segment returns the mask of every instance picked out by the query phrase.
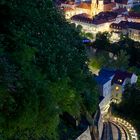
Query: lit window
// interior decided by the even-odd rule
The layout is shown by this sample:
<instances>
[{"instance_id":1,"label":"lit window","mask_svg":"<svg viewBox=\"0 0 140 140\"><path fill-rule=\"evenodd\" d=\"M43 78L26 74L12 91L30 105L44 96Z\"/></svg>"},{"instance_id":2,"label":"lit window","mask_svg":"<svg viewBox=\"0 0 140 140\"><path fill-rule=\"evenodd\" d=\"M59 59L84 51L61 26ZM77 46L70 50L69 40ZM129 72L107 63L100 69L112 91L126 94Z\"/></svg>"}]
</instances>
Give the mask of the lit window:
<instances>
[{"instance_id":1,"label":"lit window","mask_svg":"<svg viewBox=\"0 0 140 140\"><path fill-rule=\"evenodd\" d=\"M119 87L117 85L115 89L118 91L119 89Z\"/></svg>"},{"instance_id":2,"label":"lit window","mask_svg":"<svg viewBox=\"0 0 140 140\"><path fill-rule=\"evenodd\" d=\"M123 81L120 79L117 80L121 83Z\"/></svg>"}]
</instances>

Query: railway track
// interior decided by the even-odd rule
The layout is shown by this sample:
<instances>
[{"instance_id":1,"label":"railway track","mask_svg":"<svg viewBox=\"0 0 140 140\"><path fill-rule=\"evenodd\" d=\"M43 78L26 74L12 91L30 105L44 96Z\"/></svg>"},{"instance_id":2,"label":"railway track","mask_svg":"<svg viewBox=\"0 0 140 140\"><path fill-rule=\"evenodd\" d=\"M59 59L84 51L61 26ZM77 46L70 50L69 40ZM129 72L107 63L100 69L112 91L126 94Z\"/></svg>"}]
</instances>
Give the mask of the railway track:
<instances>
[{"instance_id":1,"label":"railway track","mask_svg":"<svg viewBox=\"0 0 140 140\"><path fill-rule=\"evenodd\" d=\"M113 129L112 127L114 126L117 131L118 134L114 134L118 136L118 139L117 140L130 140L129 136L124 127L112 121L107 121L109 122L104 122L103 132L101 140L115 140L113 135L114 135L113 132L112 128Z\"/></svg>"}]
</instances>

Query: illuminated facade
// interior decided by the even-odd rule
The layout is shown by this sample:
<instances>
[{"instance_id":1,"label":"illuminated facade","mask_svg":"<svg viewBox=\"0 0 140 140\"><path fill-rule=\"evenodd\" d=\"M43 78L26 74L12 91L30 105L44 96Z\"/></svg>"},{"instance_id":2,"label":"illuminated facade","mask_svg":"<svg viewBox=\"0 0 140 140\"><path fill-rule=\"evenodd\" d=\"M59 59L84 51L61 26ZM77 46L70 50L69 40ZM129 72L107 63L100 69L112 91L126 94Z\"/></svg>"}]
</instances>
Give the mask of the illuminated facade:
<instances>
[{"instance_id":1,"label":"illuminated facade","mask_svg":"<svg viewBox=\"0 0 140 140\"><path fill-rule=\"evenodd\" d=\"M136 41L140 41L140 29L130 28L128 30L128 36L132 39Z\"/></svg>"},{"instance_id":2,"label":"illuminated facade","mask_svg":"<svg viewBox=\"0 0 140 140\"><path fill-rule=\"evenodd\" d=\"M84 0L78 0L74 2L69 2L63 3L61 4L61 8L63 9L67 19L72 17L74 15L85 13L89 15L91 17L92 17L96 15L101 12L106 11L110 11L115 7L115 3L111 2L109 3L105 3L105 0L90 0L92 1ZM71 8L71 10L69 9L67 8Z\"/></svg>"},{"instance_id":3,"label":"illuminated facade","mask_svg":"<svg viewBox=\"0 0 140 140\"><path fill-rule=\"evenodd\" d=\"M127 21L132 22L136 22L140 23L140 14L138 13L133 12L129 12L127 16L126 14L126 17Z\"/></svg>"},{"instance_id":4,"label":"illuminated facade","mask_svg":"<svg viewBox=\"0 0 140 140\"><path fill-rule=\"evenodd\" d=\"M120 102L122 97L122 93L124 92L125 87L127 84L131 84L131 85L136 83L137 81L137 77L138 79L137 75L133 74L135 73L130 73L123 71L117 70L115 73L115 74L112 80L112 97L114 101L115 99L118 103Z\"/></svg>"},{"instance_id":5,"label":"illuminated facade","mask_svg":"<svg viewBox=\"0 0 140 140\"><path fill-rule=\"evenodd\" d=\"M112 32L112 37L111 35L110 41L114 42L119 40L120 39L120 35L122 34L126 35L127 34L133 39L137 41L139 41L140 39L140 34L139 29L135 29L131 28L128 30L124 29L120 29L120 27L114 28L110 27L112 26L112 23L120 23L121 21L138 22L140 23L140 14L137 14L132 12L128 12L128 8L131 4L131 7L134 0L90 0L92 1L86 0L78 0L74 2L66 2L61 4L61 8L63 9L66 19L70 19L71 22L76 24L77 25L81 25L84 32L88 32L92 33L94 38L95 38L97 33L99 32L103 32L107 31L108 32ZM117 13L117 16L112 18L111 16L107 17L109 12L111 13L112 10L114 12L112 13ZM78 15L82 16L81 19L75 19L75 16L80 16ZM88 20L82 20L85 18L85 14Z\"/></svg>"},{"instance_id":6,"label":"illuminated facade","mask_svg":"<svg viewBox=\"0 0 140 140\"><path fill-rule=\"evenodd\" d=\"M132 7L133 7L135 0L76 0L73 2L66 2L61 4L61 8L64 8L65 15L69 14L70 15L66 17L69 18L71 18L71 15L73 16L75 13L75 15L83 13L85 13L91 16L92 17L96 15L101 12L110 11L117 9L126 8L128 10ZM74 11L70 10L65 9L66 8L68 8L68 7L74 9L72 10ZM71 11L71 14L70 13Z\"/></svg>"},{"instance_id":7,"label":"illuminated facade","mask_svg":"<svg viewBox=\"0 0 140 140\"><path fill-rule=\"evenodd\" d=\"M116 23L112 23L110 26L110 28L111 32L112 32L117 35L120 36L121 34L126 35L127 35L132 39L136 41L140 41L140 23L136 22L120 21L122 22Z\"/></svg>"},{"instance_id":8,"label":"illuminated facade","mask_svg":"<svg viewBox=\"0 0 140 140\"><path fill-rule=\"evenodd\" d=\"M129 73L124 71L117 70L103 69L99 72L99 74L95 79L97 83L99 91L101 96L106 97L107 97L104 104L109 100L114 99L112 100L120 101L122 96L123 91L124 93L124 88L128 83L131 84L135 84L137 81L138 76L133 73Z\"/></svg>"},{"instance_id":9,"label":"illuminated facade","mask_svg":"<svg viewBox=\"0 0 140 140\"><path fill-rule=\"evenodd\" d=\"M110 29L110 24L114 23L112 22L117 22L117 14L115 14L112 12L102 12L100 13L92 19L91 19L89 15L85 14L82 14L76 15L71 18L71 22L76 24L77 25L81 25L83 27L83 31L85 32L89 32L93 34L94 38L98 32L103 32L108 31L109 33Z\"/></svg>"}]
</instances>

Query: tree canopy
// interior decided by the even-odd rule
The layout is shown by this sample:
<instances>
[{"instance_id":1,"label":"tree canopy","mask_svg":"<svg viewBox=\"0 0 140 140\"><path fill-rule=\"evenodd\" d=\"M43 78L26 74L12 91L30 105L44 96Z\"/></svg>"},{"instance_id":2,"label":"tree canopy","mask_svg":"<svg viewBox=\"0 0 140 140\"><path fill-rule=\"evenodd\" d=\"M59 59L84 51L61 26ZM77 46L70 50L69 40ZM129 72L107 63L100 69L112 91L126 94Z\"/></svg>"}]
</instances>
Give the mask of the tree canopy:
<instances>
[{"instance_id":1,"label":"tree canopy","mask_svg":"<svg viewBox=\"0 0 140 140\"><path fill-rule=\"evenodd\" d=\"M126 70L129 66L129 56L126 51L120 50L120 52L118 52L115 56L112 52L111 57L107 51L101 51L97 52L94 54L93 55L90 59L89 64L89 68L92 70L97 69L95 70L99 70L104 67L105 68L115 69Z\"/></svg>"},{"instance_id":2,"label":"tree canopy","mask_svg":"<svg viewBox=\"0 0 140 140\"><path fill-rule=\"evenodd\" d=\"M65 21L64 17L58 9L54 5L51 0L30 0L26 1L18 0L2 0L0 3L0 16L1 20L0 25L0 73L1 71L0 80L0 140L14 139L19 140L43 139L57 140L59 139L58 128L60 121L59 115L63 114L63 112L67 112L74 117L79 117L84 108L91 114L96 110L97 102L97 94L95 90L95 83L91 80L85 64L86 59L85 49L82 44L82 39L80 36L80 32L73 26ZM93 99L91 104L89 99Z\"/></svg>"}]
</instances>

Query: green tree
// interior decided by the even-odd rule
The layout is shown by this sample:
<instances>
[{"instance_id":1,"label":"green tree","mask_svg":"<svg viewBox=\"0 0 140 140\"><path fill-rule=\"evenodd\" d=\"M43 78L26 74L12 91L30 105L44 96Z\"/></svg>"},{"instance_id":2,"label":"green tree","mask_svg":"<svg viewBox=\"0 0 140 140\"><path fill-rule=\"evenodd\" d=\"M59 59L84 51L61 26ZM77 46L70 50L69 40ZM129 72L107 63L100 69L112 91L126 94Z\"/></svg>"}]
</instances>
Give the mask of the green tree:
<instances>
[{"instance_id":1,"label":"green tree","mask_svg":"<svg viewBox=\"0 0 140 140\"><path fill-rule=\"evenodd\" d=\"M109 40L111 35L107 32L102 32L104 33L99 32L98 34L97 32L96 39L93 45L97 48L100 49L106 50L110 45L110 40Z\"/></svg>"},{"instance_id":2,"label":"green tree","mask_svg":"<svg viewBox=\"0 0 140 140\"><path fill-rule=\"evenodd\" d=\"M127 51L122 51L122 50L115 56L116 55L112 54L114 56L110 57L109 58L109 53L104 51L97 52L92 58L91 56L89 63L88 62L89 67L93 72L99 70L104 67L112 69L116 69L125 70L129 67L129 55L125 52Z\"/></svg>"},{"instance_id":3,"label":"green tree","mask_svg":"<svg viewBox=\"0 0 140 140\"><path fill-rule=\"evenodd\" d=\"M30 0L26 1L18 0L2 0L0 3L0 16L2 20L0 24L0 83L0 139L7 140L7 139L28 140L45 138L43 139L57 140L59 139L58 128L60 121L59 115L63 114L63 112L67 112L74 117L79 117L83 107L87 108L87 109L94 105L94 110L87 110L91 115L95 111L97 99L97 94L94 92L95 86L94 82L90 84L90 80L87 80L88 74L85 64L86 58L84 46L81 44L82 40L79 30L72 25L66 22L60 11L55 7L51 0ZM89 93L91 94L95 104L87 107L85 103L86 97L81 95L86 93L87 89L90 85ZM85 79L88 84L87 86L85 83Z\"/></svg>"},{"instance_id":4,"label":"green tree","mask_svg":"<svg viewBox=\"0 0 140 140\"><path fill-rule=\"evenodd\" d=\"M89 66L96 69L101 69L101 68L106 66L108 58L109 57L104 56L106 55L100 55L104 53L99 53L101 54L98 54L92 57L89 62Z\"/></svg>"},{"instance_id":5,"label":"green tree","mask_svg":"<svg viewBox=\"0 0 140 140\"><path fill-rule=\"evenodd\" d=\"M121 50L117 55L118 56L114 57L114 60L110 63L111 67L114 67L115 69L126 70L129 66L129 58L130 58L126 51Z\"/></svg>"}]
</instances>

